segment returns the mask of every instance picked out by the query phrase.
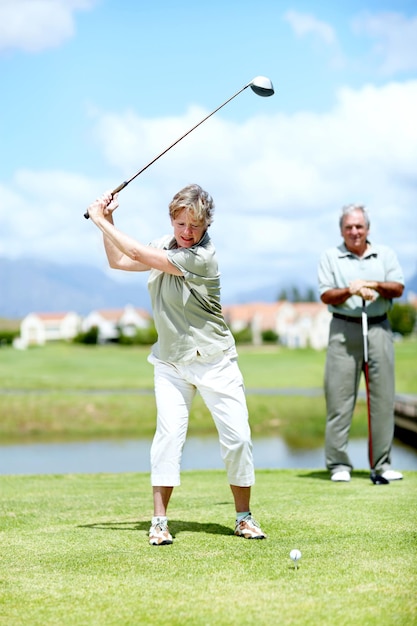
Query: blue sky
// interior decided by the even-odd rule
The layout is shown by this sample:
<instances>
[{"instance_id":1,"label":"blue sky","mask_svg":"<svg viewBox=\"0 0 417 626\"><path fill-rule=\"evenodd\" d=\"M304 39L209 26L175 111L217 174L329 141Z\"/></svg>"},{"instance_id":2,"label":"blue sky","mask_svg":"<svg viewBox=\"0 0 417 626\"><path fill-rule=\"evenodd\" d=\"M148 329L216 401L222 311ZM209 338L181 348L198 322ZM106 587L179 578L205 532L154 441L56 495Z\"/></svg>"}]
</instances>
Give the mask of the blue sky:
<instances>
[{"instance_id":1,"label":"blue sky","mask_svg":"<svg viewBox=\"0 0 417 626\"><path fill-rule=\"evenodd\" d=\"M339 242L338 216L341 206L354 201L366 204L371 214L371 239L395 248L408 278L417 271L416 217L417 111L417 6L414 0L352 0L348 3L267 0L191 2L115 0L0 0L0 67L2 91L0 114L0 257L39 257L66 264L89 263L107 270L99 233L82 216L87 205L105 190L119 185L258 74L270 77L277 93L271 98L260 98L247 89L123 190L116 218L118 226L144 242L170 231L166 207L177 189L196 181L212 193L217 207L211 233L218 251L225 300L237 293L260 286L299 282L315 286L317 260L323 249Z\"/></svg>"}]
</instances>

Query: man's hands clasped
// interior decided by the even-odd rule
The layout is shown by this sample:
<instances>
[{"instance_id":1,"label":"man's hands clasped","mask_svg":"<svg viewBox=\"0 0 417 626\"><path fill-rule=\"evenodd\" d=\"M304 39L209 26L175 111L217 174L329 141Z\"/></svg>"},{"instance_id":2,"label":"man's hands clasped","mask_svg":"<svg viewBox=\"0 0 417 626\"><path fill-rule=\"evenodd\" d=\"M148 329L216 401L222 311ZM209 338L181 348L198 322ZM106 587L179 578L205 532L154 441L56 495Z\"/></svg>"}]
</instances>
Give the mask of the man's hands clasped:
<instances>
[{"instance_id":1,"label":"man's hands clasped","mask_svg":"<svg viewBox=\"0 0 417 626\"><path fill-rule=\"evenodd\" d=\"M357 279L350 282L349 285L349 291L351 295L355 295L359 296L365 300L370 301L374 301L377 297L377 290L376 292L377 284L375 281L368 281L361 279Z\"/></svg>"}]
</instances>

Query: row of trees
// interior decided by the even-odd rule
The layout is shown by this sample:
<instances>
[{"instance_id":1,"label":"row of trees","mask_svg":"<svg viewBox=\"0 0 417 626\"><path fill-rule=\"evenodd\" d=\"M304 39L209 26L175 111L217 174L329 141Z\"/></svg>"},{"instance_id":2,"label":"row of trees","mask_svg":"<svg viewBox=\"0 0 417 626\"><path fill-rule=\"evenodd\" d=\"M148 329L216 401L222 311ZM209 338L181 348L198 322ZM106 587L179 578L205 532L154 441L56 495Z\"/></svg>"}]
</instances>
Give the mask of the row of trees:
<instances>
[{"instance_id":1,"label":"row of trees","mask_svg":"<svg viewBox=\"0 0 417 626\"><path fill-rule=\"evenodd\" d=\"M153 323L149 327L144 329L138 328L134 334L125 334L121 328L118 329L118 337L113 342L122 345L151 345L157 341L157 333ZM79 333L74 339L74 343L80 343L90 345L92 345L100 343L99 329L97 326L93 326L88 331Z\"/></svg>"},{"instance_id":2,"label":"row of trees","mask_svg":"<svg viewBox=\"0 0 417 626\"><path fill-rule=\"evenodd\" d=\"M314 288L308 287L305 291L303 295L297 286L293 286L289 288L283 288L279 293L277 299L278 302L291 302L295 303L300 302L315 302L318 300L317 296L317 292Z\"/></svg>"}]
</instances>

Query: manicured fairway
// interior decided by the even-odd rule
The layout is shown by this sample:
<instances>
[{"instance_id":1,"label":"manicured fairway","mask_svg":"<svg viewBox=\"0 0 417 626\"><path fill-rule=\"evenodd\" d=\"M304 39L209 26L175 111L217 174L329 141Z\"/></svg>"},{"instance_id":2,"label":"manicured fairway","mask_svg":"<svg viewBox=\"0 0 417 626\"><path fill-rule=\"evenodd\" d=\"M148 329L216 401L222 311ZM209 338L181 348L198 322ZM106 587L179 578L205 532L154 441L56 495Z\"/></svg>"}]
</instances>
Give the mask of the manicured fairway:
<instances>
[{"instance_id":1,"label":"manicured fairway","mask_svg":"<svg viewBox=\"0 0 417 626\"><path fill-rule=\"evenodd\" d=\"M143 625L184 626L273 625L404 626L416 625L417 541L415 509L417 473L407 471L403 481L380 487L371 485L368 472L355 472L351 484L332 484L325 471L259 471L253 494L253 512L269 535L266 541L248 541L233 536L233 504L223 471L183 473L183 485L173 493L170 528L175 538L173 546L151 547L147 542L151 501L148 474L0 477L0 623L9 626L130 626ZM295 547L302 551L299 569L295 570L288 553Z\"/></svg>"}]
</instances>

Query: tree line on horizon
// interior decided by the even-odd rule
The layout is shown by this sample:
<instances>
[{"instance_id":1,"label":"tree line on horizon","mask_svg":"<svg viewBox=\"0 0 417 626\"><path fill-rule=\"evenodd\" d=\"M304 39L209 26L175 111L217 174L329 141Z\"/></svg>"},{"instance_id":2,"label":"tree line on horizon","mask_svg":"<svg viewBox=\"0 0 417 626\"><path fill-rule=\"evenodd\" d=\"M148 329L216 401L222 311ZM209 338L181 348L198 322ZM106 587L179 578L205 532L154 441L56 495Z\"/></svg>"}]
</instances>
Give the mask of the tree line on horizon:
<instances>
[{"instance_id":1,"label":"tree line on horizon","mask_svg":"<svg viewBox=\"0 0 417 626\"><path fill-rule=\"evenodd\" d=\"M276 301L281 302L285 302L285 301L294 303L303 302L318 302L317 291L312 287L307 287L303 295L298 287L294 285L288 288L282 288L278 294Z\"/></svg>"}]
</instances>

